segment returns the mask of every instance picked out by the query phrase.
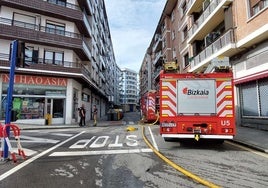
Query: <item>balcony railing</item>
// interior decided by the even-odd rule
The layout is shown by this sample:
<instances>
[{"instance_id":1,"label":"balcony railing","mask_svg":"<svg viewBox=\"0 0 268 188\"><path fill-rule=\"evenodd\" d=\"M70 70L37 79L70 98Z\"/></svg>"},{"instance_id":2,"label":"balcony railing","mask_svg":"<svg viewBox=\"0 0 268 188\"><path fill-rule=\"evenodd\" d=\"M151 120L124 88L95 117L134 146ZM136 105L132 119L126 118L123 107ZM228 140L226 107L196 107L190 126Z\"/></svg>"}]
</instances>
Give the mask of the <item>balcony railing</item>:
<instances>
[{"instance_id":1,"label":"balcony railing","mask_svg":"<svg viewBox=\"0 0 268 188\"><path fill-rule=\"evenodd\" d=\"M191 68L192 68L197 65L201 62L210 57L217 52L226 46L235 42L234 36L234 32L232 29L228 31L218 39L207 47L192 59L191 64Z\"/></svg>"},{"instance_id":2,"label":"balcony railing","mask_svg":"<svg viewBox=\"0 0 268 188\"><path fill-rule=\"evenodd\" d=\"M0 24L19 27L28 29L33 30L39 32L46 33L45 35L43 34L37 34L33 32L30 35L28 34L25 35L29 37L26 39L38 41L41 39L50 45L55 46L64 46L73 47L74 50L79 51L83 50L84 55L82 55L84 59L91 59L91 50L88 44L85 40L81 34L75 33L63 30L51 28L23 22L9 19L0 17ZM12 33L14 30L14 33L12 37L17 37L16 33L20 39L20 37L22 32L19 33L21 34L17 34L18 30L12 29ZM6 28L6 35L9 35L11 28ZM57 35L60 37L55 37L54 39L53 35ZM63 37L68 37L69 39L68 40ZM27 33L26 29L23 33Z\"/></svg>"},{"instance_id":3,"label":"balcony railing","mask_svg":"<svg viewBox=\"0 0 268 188\"><path fill-rule=\"evenodd\" d=\"M158 62L162 60L161 58L162 56L162 52L160 51L155 54L155 58L153 62L153 66L154 64L156 66Z\"/></svg>"},{"instance_id":4,"label":"balcony railing","mask_svg":"<svg viewBox=\"0 0 268 188\"><path fill-rule=\"evenodd\" d=\"M190 37L196 32L203 23L205 23L205 20L211 15L214 10L215 12L216 7L220 4L222 0L212 0L208 6L196 21L193 26L189 29L189 33L188 31L189 37Z\"/></svg>"},{"instance_id":5,"label":"balcony railing","mask_svg":"<svg viewBox=\"0 0 268 188\"><path fill-rule=\"evenodd\" d=\"M51 65L56 66L54 65L60 66L74 68L81 68L82 66L82 64L77 62L63 61L58 60L54 61L50 59L38 58L27 57L26 59L25 57L25 61L26 63L31 65L32 64L44 64ZM9 54L0 53L0 59L5 61L9 61L10 56L9 55Z\"/></svg>"},{"instance_id":6,"label":"balcony railing","mask_svg":"<svg viewBox=\"0 0 268 188\"><path fill-rule=\"evenodd\" d=\"M86 14L84 12L83 14L83 20L87 30L90 36L92 35L92 29L91 28L90 23Z\"/></svg>"},{"instance_id":7,"label":"balcony railing","mask_svg":"<svg viewBox=\"0 0 268 188\"><path fill-rule=\"evenodd\" d=\"M55 70L66 73L67 72L71 73L79 71L78 72L78 73L81 72L84 76L90 80L91 80L91 72L82 64L78 62L62 61L54 61L50 59L36 58L27 58L26 57L25 62L30 66L25 68L35 69L35 67L39 69L40 69L40 66L37 65L45 66L46 70L54 71ZM0 53L0 60L1 62L5 62L5 66L9 67L9 54ZM74 68L74 72L69 70L73 70Z\"/></svg>"},{"instance_id":8,"label":"balcony railing","mask_svg":"<svg viewBox=\"0 0 268 188\"><path fill-rule=\"evenodd\" d=\"M3 24L11 26L16 26L29 29L35 30L47 33L53 34L60 35L73 38L77 38L82 39L82 35L75 33L63 30L55 29L43 26L41 26L34 24L23 22L15 20L8 19L6 18L0 17L0 24Z\"/></svg>"},{"instance_id":9,"label":"balcony railing","mask_svg":"<svg viewBox=\"0 0 268 188\"><path fill-rule=\"evenodd\" d=\"M161 49L162 39L160 35L158 37L157 35L155 42L153 46L153 50L154 52L160 50Z\"/></svg>"}]
</instances>

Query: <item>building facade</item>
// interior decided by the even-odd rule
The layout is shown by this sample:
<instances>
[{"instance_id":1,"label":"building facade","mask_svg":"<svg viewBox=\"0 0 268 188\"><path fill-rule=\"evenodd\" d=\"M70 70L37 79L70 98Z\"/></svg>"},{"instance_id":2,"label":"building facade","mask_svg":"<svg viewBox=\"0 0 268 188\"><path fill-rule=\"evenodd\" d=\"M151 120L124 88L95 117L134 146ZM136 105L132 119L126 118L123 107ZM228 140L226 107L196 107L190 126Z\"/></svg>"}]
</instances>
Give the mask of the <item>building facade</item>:
<instances>
[{"instance_id":1,"label":"building facade","mask_svg":"<svg viewBox=\"0 0 268 188\"><path fill-rule=\"evenodd\" d=\"M9 83L9 75L10 65L9 61L11 40L19 40L25 42L25 61L29 66L16 68L15 73L15 80L13 96L12 119L19 123L36 124L45 125L49 116L51 120L50 124L70 124L75 123L79 120L77 108L84 104L86 109L86 121L92 119L92 109L95 104L98 109L98 117L104 116L108 110L110 104L115 103L114 96L119 96L118 85L118 66L116 65L105 6L104 1L100 0L87 1L81 0L60 0L56 1L52 0L4 0L0 2L0 91L1 110L0 119L4 121L5 117L7 90Z\"/></svg>"},{"instance_id":2,"label":"building facade","mask_svg":"<svg viewBox=\"0 0 268 188\"><path fill-rule=\"evenodd\" d=\"M180 72L190 72L203 73L210 65L212 60L217 59L228 59L232 67L234 75L234 81L236 88L236 95L237 125L253 126L263 129L268 129L268 110L267 106L268 98L268 53L267 49L268 35L268 0L237 0L233 1L229 0L178 0L176 1L168 0L165 6L148 49L145 56L151 58L144 58L140 71L140 81L145 82L151 80L153 84L147 88L143 83L141 83L141 94L151 89L159 90L159 73L162 68L163 62L170 61L177 61L179 64ZM151 67L152 73L147 75L142 74Z\"/></svg>"},{"instance_id":3,"label":"building facade","mask_svg":"<svg viewBox=\"0 0 268 188\"><path fill-rule=\"evenodd\" d=\"M132 112L136 111L137 107L138 93L138 77L137 79L138 73L133 70L127 68L123 68L122 70L121 68L121 72L120 91L121 91L120 98L121 105L123 109L124 112Z\"/></svg>"}]
</instances>

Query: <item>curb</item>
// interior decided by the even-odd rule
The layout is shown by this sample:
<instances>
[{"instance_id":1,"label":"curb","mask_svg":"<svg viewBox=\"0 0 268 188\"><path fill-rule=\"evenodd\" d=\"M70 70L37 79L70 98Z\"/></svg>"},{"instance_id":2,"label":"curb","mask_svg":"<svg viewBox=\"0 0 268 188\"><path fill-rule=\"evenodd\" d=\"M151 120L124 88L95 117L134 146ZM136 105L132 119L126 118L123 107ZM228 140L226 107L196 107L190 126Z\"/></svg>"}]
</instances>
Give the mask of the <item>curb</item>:
<instances>
[{"instance_id":1,"label":"curb","mask_svg":"<svg viewBox=\"0 0 268 188\"><path fill-rule=\"evenodd\" d=\"M233 142L244 146L249 147L249 148L254 149L261 152L268 153L268 149L263 148L259 146L253 144L240 140L230 140L228 141Z\"/></svg>"},{"instance_id":2,"label":"curb","mask_svg":"<svg viewBox=\"0 0 268 188\"><path fill-rule=\"evenodd\" d=\"M50 129L66 129L71 128L69 129L74 128L90 128L95 126L89 125L88 125L81 127L77 124L78 125L45 125L47 126L42 125L38 125L28 126L24 127L23 125L19 125L20 130L33 130ZM123 126L127 124L124 122L120 122L111 124L108 122L104 122L106 123L100 123L96 126L98 127L102 127L117 126Z\"/></svg>"}]
</instances>

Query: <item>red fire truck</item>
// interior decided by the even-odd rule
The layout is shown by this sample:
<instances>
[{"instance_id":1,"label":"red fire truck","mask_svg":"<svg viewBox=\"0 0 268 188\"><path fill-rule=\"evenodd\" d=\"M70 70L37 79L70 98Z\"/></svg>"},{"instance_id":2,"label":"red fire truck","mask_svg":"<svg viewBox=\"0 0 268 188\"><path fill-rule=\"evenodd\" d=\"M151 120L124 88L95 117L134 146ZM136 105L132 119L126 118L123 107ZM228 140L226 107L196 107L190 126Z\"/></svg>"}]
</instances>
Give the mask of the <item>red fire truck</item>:
<instances>
[{"instance_id":1,"label":"red fire truck","mask_svg":"<svg viewBox=\"0 0 268 188\"><path fill-rule=\"evenodd\" d=\"M194 139L198 141L200 139L216 139L222 143L225 139L233 139L236 132L235 125L234 96L233 74L229 68L220 68L216 67L216 71L207 73L180 73L164 70L161 71L160 76L160 133L166 142L167 141L182 139Z\"/></svg>"},{"instance_id":2,"label":"red fire truck","mask_svg":"<svg viewBox=\"0 0 268 188\"><path fill-rule=\"evenodd\" d=\"M158 93L154 90L150 90L142 96L141 101L141 115L144 122L153 122L157 120L158 118L158 109L159 97Z\"/></svg>"}]
</instances>

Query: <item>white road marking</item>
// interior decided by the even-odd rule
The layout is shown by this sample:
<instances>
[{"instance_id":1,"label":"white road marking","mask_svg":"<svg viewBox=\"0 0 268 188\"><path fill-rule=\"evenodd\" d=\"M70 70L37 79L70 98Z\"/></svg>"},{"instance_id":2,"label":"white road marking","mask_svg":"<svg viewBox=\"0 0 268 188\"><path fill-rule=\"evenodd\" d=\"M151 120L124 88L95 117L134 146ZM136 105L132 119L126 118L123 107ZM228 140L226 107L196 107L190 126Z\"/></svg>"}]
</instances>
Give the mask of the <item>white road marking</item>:
<instances>
[{"instance_id":1,"label":"white road marking","mask_svg":"<svg viewBox=\"0 0 268 188\"><path fill-rule=\"evenodd\" d=\"M23 150L26 156L31 156L37 153L38 152L30 149L24 148L23 149ZM16 148L12 147L13 151L16 151L17 153L18 149L19 148Z\"/></svg>"},{"instance_id":2,"label":"white road marking","mask_svg":"<svg viewBox=\"0 0 268 188\"><path fill-rule=\"evenodd\" d=\"M27 160L20 164L19 164L10 170L1 175L0 176L0 181L1 181L14 173L27 165L39 158L43 156L57 148L66 143L79 136L85 132L86 131L83 131L77 134L72 137L71 137L60 143L50 148L35 156Z\"/></svg>"},{"instance_id":3,"label":"white road marking","mask_svg":"<svg viewBox=\"0 0 268 188\"><path fill-rule=\"evenodd\" d=\"M73 149L74 148L78 149L85 148L94 138L95 140L95 136L94 136L90 139L86 139L77 141L76 143L69 147L69 148Z\"/></svg>"},{"instance_id":4,"label":"white road marking","mask_svg":"<svg viewBox=\"0 0 268 188\"><path fill-rule=\"evenodd\" d=\"M109 138L109 136L101 136L97 137L97 139L89 146L92 148L97 148L104 147L106 144ZM99 142L99 140L102 140L102 142Z\"/></svg>"},{"instance_id":5,"label":"white road marking","mask_svg":"<svg viewBox=\"0 0 268 188\"><path fill-rule=\"evenodd\" d=\"M23 142L25 143L29 142L27 143L51 143L55 144L59 142L61 140L58 140L43 138L34 137L22 135L20 137L21 140L20 141L22 144Z\"/></svg>"},{"instance_id":6,"label":"white road marking","mask_svg":"<svg viewBox=\"0 0 268 188\"><path fill-rule=\"evenodd\" d=\"M154 137L150 127L148 127L150 133L152 138L153 144L157 151L159 151L159 150Z\"/></svg>"},{"instance_id":7,"label":"white road marking","mask_svg":"<svg viewBox=\"0 0 268 188\"><path fill-rule=\"evenodd\" d=\"M49 155L50 157L69 156L80 156L97 155L103 155L120 154L126 154L137 153L154 152L149 148L145 148L143 149L135 149L117 150L109 150L91 151L77 151L67 152L69 151L63 152L55 152Z\"/></svg>"},{"instance_id":8,"label":"white road marking","mask_svg":"<svg viewBox=\"0 0 268 188\"><path fill-rule=\"evenodd\" d=\"M66 137L70 137L74 135L73 134L61 133L51 133L51 135L60 136Z\"/></svg>"}]
</instances>

